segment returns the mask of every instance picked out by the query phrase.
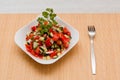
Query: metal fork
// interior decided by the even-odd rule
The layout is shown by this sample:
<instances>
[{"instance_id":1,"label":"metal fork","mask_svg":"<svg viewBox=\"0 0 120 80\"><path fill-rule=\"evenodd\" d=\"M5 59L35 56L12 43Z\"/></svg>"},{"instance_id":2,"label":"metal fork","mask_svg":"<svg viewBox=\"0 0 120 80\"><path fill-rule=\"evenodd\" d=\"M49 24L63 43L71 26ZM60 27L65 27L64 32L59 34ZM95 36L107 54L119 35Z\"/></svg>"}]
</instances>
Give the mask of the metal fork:
<instances>
[{"instance_id":1,"label":"metal fork","mask_svg":"<svg viewBox=\"0 0 120 80\"><path fill-rule=\"evenodd\" d=\"M94 50L94 39L96 32L95 31L95 27L93 26L88 26L88 33L90 38L91 50L91 57L92 69L92 74L95 75L96 73L96 64Z\"/></svg>"}]
</instances>

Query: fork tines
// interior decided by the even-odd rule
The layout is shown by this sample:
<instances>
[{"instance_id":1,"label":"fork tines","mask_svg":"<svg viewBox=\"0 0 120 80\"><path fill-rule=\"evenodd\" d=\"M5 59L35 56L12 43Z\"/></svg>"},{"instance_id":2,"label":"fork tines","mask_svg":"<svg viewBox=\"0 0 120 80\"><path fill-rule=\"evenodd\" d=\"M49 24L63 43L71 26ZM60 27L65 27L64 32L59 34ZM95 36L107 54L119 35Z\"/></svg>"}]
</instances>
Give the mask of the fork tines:
<instances>
[{"instance_id":1,"label":"fork tines","mask_svg":"<svg viewBox=\"0 0 120 80\"><path fill-rule=\"evenodd\" d=\"M92 26L88 26L88 31L95 31L95 29L94 25Z\"/></svg>"}]
</instances>

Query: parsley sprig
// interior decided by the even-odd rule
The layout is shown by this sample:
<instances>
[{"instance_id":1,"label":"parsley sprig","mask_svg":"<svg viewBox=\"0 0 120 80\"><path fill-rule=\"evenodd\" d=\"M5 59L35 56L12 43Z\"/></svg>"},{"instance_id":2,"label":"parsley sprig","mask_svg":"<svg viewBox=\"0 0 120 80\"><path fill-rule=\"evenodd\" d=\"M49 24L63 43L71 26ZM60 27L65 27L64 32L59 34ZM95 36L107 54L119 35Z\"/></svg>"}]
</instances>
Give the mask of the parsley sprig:
<instances>
[{"instance_id":1,"label":"parsley sprig","mask_svg":"<svg viewBox=\"0 0 120 80\"><path fill-rule=\"evenodd\" d=\"M47 8L46 10L42 12L42 16L44 17L39 17L37 20L40 25L41 29L42 28L40 32L41 34L48 33L48 30L54 25L58 24L56 20L55 19L56 15L53 10L52 8ZM45 20L46 21L49 23L46 25L44 25Z\"/></svg>"}]
</instances>

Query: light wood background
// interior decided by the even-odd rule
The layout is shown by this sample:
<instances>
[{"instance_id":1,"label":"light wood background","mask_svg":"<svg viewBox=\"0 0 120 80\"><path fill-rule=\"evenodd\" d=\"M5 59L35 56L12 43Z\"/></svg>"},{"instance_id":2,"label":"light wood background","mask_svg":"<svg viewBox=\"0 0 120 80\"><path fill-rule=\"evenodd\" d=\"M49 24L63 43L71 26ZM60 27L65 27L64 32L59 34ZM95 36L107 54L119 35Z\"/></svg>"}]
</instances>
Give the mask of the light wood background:
<instances>
[{"instance_id":1,"label":"light wood background","mask_svg":"<svg viewBox=\"0 0 120 80\"><path fill-rule=\"evenodd\" d=\"M79 31L80 35L80 37L79 41L75 47L71 50L65 56L55 63L50 65L41 65L34 61L28 56L15 44L14 39L15 32L20 28L29 22L37 16L39 14L0 14L0 80L93 80L93 78L91 72L90 51L90 47L88 34L87 27L89 25L95 25L96 29L96 33L95 42L94 47L95 45L95 51L97 66L97 73L95 76L96 80L120 80L120 14L59 14L59 15L62 19L70 24Z\"/></svg>"}]
</instances>

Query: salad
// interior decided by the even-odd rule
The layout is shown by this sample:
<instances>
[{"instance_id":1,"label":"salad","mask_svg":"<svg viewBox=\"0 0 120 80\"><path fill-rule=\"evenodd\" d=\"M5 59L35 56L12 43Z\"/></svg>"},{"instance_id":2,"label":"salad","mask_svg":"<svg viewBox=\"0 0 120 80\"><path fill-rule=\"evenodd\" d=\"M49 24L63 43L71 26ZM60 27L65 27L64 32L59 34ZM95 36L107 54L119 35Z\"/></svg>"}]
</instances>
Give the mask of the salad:
<instances>
[{"instance_id":1,"label":"salad","mask_svg":"<svg viewBox=\"0 0 120 80\"><path fill-rule=\"evenodd\" d=\"M68 28L59 24L58 23L55 19L56 15L53 10L52 8L47 8L46 10L42 12L42 17L39 17L37 20L38 24L34 26L31 26L31 30L26 36L26 41L25 45L26 49L28 52L36 57L38 57L42 59L48 60L50 59L54 59L61 55L62 53L62 52L68 48L70 43L71 38L71 34L69 30L67 29Z\"/></svg>"}]
</instances>

